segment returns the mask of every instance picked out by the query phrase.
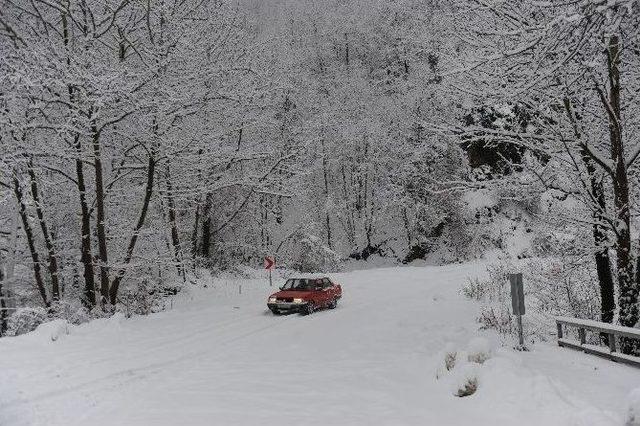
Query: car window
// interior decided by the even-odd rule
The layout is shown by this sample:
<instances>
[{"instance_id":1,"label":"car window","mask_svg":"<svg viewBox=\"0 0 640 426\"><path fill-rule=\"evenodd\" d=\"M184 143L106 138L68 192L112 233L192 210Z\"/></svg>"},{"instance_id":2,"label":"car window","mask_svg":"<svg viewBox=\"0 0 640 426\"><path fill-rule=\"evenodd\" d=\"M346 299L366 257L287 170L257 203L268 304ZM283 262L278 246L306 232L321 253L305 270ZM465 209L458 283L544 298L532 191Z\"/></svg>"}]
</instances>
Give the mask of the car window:
<instances>
[{"instance_id":1,"label":"car window","mask_svg":"<svg viewBox=\"0 0 640 426\"><path fill-rule=\"evenodd\" d=\"M296 290L296 289L300 290L305 289L309 286L308 281L309 280L303 279L289 279L285 284L282 289L291 290Z\"/></svg>"},{"instance_id":2,"label":"car window","mask_svg":"<svg viewBox=\"0 0 640 426\"><path fill-rule=\"evenodd\" d=\"M310 290L314 290L317 288L326 288L327 286L322 279L293 278L292 279L288 279L282 288L284 290L298 290L303 291Z\"/></svg>"}]
</instances>

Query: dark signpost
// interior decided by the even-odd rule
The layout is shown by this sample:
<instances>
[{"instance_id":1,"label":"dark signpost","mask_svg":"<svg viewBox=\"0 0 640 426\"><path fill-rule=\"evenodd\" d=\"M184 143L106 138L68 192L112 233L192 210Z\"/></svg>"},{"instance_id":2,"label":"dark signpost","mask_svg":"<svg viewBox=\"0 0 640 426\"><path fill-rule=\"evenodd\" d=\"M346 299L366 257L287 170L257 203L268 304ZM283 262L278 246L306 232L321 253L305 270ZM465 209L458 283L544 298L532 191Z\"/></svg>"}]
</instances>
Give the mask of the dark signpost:
<instances>
[{"instance_id":1,"label":"dark signpost","mask_svg":"<svg viewBox=\"0 0 640 426\"><path fill-rule=\"evenodd\" d=\"M272 270L274 269L275 265L275 260L274 258L270 256L266 256L264 259L264 268L269 271L269 283L271 287L272 285Z\"/></svg>"},{"instance_id":2,"label":"dark signpost","mask_svg":"<svg viewBox=\"0 0 640 426\"><path fill-rule=\"evenodd\" d=\"M516 315L517 319L519 338L519 344L521 348L524 348L524 342L522 321L522 317L525 313L524 293L522 276L521 272L516 274L509 274L509 278L511 286L512 308L513 314Z\"/></svg>"}]
</instances>

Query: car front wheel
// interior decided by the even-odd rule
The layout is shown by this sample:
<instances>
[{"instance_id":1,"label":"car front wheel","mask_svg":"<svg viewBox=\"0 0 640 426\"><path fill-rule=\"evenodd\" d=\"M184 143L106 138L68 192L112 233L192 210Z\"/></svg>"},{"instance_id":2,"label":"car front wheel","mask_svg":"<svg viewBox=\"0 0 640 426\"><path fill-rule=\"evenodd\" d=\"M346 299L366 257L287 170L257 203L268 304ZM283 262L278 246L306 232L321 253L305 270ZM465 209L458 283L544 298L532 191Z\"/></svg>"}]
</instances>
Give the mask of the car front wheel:
<instances>
[{"instance_id":1,"label":"car front wheel","mask_svg":"<svg viewBox=\"0 0 640 426\"><path fill-rule=\"evenodd\" d=\"M304 313L306 315L310 315L315 311L315 307L313 303L311 302L309 302L306 306Z\"/></svg>"},{"instance_id":2,"label":"car front wheel","mask_svg":"<svg viewBox=\"0 0 640 426\"><path fill-rule=\"evenodd\" d=\"M331 309L335 309L337 306L338 301L337 298L335 298L329 303L328 308Z\"/></svg>"}]
</instances>

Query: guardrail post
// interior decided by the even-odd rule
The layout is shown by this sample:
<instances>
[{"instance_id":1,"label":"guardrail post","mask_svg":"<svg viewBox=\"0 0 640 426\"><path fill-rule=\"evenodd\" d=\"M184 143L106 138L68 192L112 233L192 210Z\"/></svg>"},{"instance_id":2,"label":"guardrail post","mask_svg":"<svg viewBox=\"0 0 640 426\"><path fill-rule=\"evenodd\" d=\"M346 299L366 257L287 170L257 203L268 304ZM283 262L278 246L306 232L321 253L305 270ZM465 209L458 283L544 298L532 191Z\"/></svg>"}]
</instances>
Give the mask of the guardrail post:
<instances>
[{"instance_id":1,"label":"guardrail post","mask_svg":"<svg viewBox=\"0 0 640 426\"><path fill-rule=\"evenodd\" d=\"M616 345L615 334L611 333L607 335L608 336L610 352L612 353L616 352Z\"/></svg>"},{"instance_id":2,"label":"guardrail post","mask_svg":"<svg viewBox=\"0 0 640 426\"><path fill-rule=\"evenodd\" d=\"M561 323L557 321L556 323L557 325L557 335L559 339L563 338L563 328Z\"/></svg>"},{"instance_id":3,"label":"guardrail post","mask_svg":"<svg viewBox=\"0 0 640 426\"><path fill-rule=\"evenodd\" d=\"M579 328L578 330L580 342L581 345L584 345L586 342L586 336L585 329L583 328Z\"/></svg>"}]
</instances>

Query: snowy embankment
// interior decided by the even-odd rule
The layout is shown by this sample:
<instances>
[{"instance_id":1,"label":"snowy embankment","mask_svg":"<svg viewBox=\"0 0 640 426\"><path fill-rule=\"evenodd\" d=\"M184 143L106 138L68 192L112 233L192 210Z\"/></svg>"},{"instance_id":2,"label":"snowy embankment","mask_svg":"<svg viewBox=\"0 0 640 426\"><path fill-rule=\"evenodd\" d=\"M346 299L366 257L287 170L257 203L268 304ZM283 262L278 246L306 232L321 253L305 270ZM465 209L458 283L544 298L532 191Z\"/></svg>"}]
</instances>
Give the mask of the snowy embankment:
<instances>
[{"instance_id":1,"label":"snowy embankment","mask_svg":"<svg viewBox=\"0 0 640 426\"><path fill-rule=\"evenodd\" d=\"M626 398L640 383L639 370L543 343L535 345L530 353L521 353L499 346L493 333L479 331L476 320L478 305L463 298L459 290L468 278L484 273L480 263L459 266L379 269L331 275L343 285L345 295L337 310L318 312L308 318L295 315L275 317L265 310L265 300L271 289L265 280L229 281L178 296L168 311L146 317L126 319L119 316L71 328L60 322L47 324L29 335L0 340L0 426L32 425L273 425L285 423L358 425L623 425L627 409ZM466 397L456 396L470 381L475 384L476 392Z\"/></svg>"}]
</instances>

